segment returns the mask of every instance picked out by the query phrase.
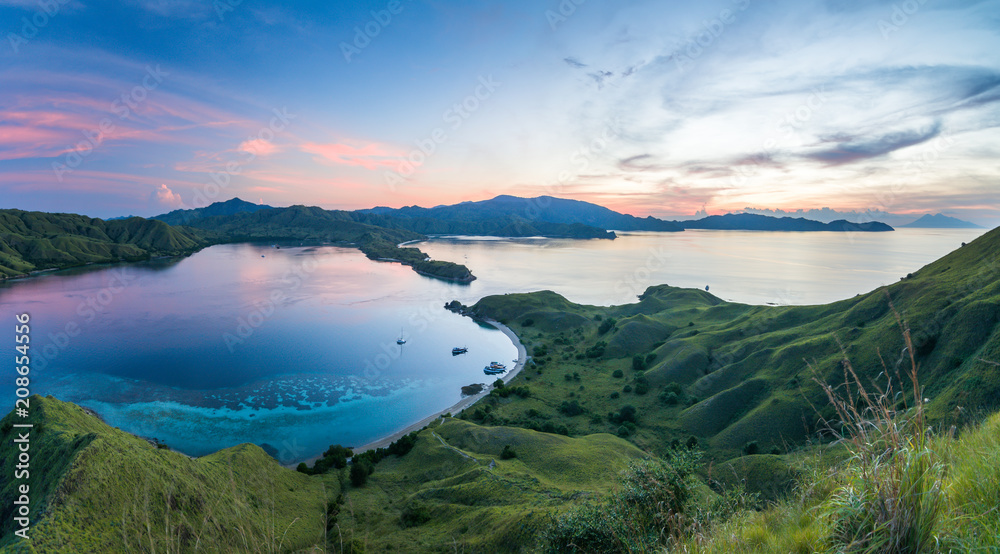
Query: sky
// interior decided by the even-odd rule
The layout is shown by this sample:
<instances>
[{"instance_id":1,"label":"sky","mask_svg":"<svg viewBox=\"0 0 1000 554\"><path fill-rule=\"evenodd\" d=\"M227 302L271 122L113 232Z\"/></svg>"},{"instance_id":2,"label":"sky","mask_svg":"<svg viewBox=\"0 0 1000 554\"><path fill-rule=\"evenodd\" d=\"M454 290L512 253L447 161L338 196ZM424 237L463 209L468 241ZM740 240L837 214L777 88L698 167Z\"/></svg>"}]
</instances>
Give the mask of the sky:
<instances>
[{"instance_id":1,"label":"sky","mask_svg":"<svg viewBox=\"0 0 1000 554\"><path fill-rule=\"evenodd\" d=\"M674 217L754 208L866 210L919 214L940 212L986 225L1000 226L1000 1L740 0L689 2L606 0L400 0L265 3L259 0L0 0L0 207L81 213L96 217L149 216L236 197L277 206L304 204L332 209L449 204L504 195L574 197L640 216Z\"/></svg>"}]
</instances>

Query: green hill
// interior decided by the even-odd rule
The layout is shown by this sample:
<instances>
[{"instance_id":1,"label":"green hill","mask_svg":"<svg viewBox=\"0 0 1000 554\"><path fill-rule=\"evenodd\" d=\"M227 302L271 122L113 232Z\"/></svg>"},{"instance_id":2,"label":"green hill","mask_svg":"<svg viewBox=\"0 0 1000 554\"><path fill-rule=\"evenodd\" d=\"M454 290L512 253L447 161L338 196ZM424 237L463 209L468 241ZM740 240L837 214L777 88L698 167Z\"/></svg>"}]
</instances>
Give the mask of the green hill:
<instances>
[{"instance_id":1,"label":"green hill","mask_svg":"<svg viewBox=\"0 0 1000 554\"><path fill-rule=\"evenodd\" d=\"M0 277L8 278L39 270L72 267L86 264L144 260L153 257L187 255L213 242L210 234L183 227L172 227L162 222L135 217L122 220L107 221L74 214L55 214L14 210L0 210Z\"/></svg>"},{"instance_id":2,"label":"green hill","mask_svg":"<svg viewBox=\"0 0 1000 554\"><path fill-rule=\"evenodd\" d=\"M0 449L0 466L13 470L19 452L13 441L22 429L12 428L12 423L34 423L30 436L30 475L28 480L11 479L12 473L4 478L0 487L0 546L4 552L146 552L209 551L288 552L323 543L326 496L339 493L337 480L310 478L283 468L256 445L241 445L198 459L156 447L147 441L112 428L78 406L34 395L30 400L31 419L15 419L13 412L2 420L3 445ZM31 515L30 542L14 536L13 512L19 492L14 488L28 483Z\"/></svg>"},{"instance_id":3,"label":"green hill","mask_svg":"<svg viewBox=\"0 0 1000 554\"><path fill-rule=\"evenodd\" d=\"M606 416L629 404L637 409L640 421L636 429L622 431L633 443L660 455L672 440L693 436L719 460L738 454L747 443L755 443L764 453L801 444L819 430L821 417L834 418L815 379L831 383L844 381L839 362L845 350L866 380L887 370L893 376L905 362L903 338L890 302L910 326L929 412L936 422L963 424L1000 409L1000 368L989 361L1000 360L1000 232L995 230L892 285L836 303L817 306L752 306L724 302L706 292L659 286L649 288L635 304L607 308L576 305L551 292L486 297L468 310L475 314L495 318L512 326L535 357L524 378L532 388L531 399L497 407L486 416L489 423L534 427L540 422L523 414L533 407L550 423L567 426L572 436L618 431L620 423ZM582 410L569 416L556 408L575 400ZM912 403L912 392L901 398ZM813 375L807 361L820 372Z\"/></svg>"}]
</instances>

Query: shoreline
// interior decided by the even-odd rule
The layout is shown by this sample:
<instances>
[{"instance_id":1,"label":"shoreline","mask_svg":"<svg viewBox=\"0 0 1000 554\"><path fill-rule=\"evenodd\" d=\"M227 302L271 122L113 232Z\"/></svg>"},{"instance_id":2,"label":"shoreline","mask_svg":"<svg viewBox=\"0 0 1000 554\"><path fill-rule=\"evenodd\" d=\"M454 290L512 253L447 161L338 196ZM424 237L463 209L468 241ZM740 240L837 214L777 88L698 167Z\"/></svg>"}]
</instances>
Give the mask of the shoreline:
<instances>
[{"instance_id":1,"label":"shoreline","mask_svg":"<svg viewBox=\"0 0 1000 554\"><path fill-rule=\"evenodd\" d=\"M420 430L449 413L456 415L490 394L493 389L492 384L487 384L483 391L475 395L465 397L455 404L448 408L435 413L389 435L352 449L355 455L371 450L388 447L392 443L412 432ZM518 360L514 367L500 378L506 385L516 377L525 366L528 358L526 348L515 333L509 327L491 319L479 318L479 320L495 327L507 336L518 350ZM311 466L322 457L322 453L314 457L283 466L294 470L300 462Z\"/></svg>"}]
</instances>

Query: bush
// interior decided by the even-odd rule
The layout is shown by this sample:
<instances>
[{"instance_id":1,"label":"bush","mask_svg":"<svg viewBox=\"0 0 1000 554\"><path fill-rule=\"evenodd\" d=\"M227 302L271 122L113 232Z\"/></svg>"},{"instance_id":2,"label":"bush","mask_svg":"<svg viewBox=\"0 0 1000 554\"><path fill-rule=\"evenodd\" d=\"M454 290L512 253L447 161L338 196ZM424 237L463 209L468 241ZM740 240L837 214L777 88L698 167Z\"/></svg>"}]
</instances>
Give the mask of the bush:
<instances>
[{"instance_id":1,"label":"bush","mask_svg":"<svg viewBox=\"0 0 1000 554\"><path fill-rule=\"evenodd\" d=\"M625 385L623 388L623 392L626 393L631 393L633 389L631 385Z\"/></svg>"},{"instance_id":2,"label":"bush","mask_svg":"<svg viewBox=\"0 0 1000 554\"><path fill-rule=\"evenodd\" d=\"M671 391L664 391L659 397L660 400L669 406L677 405L680 401L680 400L677 394Z\"/></svg>"},{"instance_id":3,"label":"bush","mask_svg":"<svg viewBox=\"0 0 1000 554\"><path fill-rule=\"evenodd\" d=\"M616 369L611 375L615 378L623 378L624 374L622 370L618 369Z\"/></svg>"},{"instance_id":4,"label":"bush","mask_svg":"<svg viewBox=\"0 0 1000 554\"><path fill-rule=\"evenodd\" d=\"M529 318L523 321L522 324L523 327L529 327L533 325L534 323L533 319Z\"/></svg>"},{"instance_id":5,"label":"bush","mask_svg":"<svg viewBox=\"0 0 1000 554\"><path fill-rule=\"evenodd\" d=\"M607 344L603 341L599 341L585 351L585 356L589 358L598 358L604 355L606 348Z\"/></svg>"},{"instance_id":6,"label":"bush","mask_svg":"<svg viewBox=\"0 0 1000 554\"><path fill-rule=\"evenodd\" d=\"M825 515L830 523L830 550L892 553L937 551L940 545L935 532L944 503L944 467L930 447L930 430L926 421L922 391L918 381L916 357L921 355L919 348L915 351L909 328L890 304L902 332L910 363L907 373L913 388L914 406L900 417L894 411L895 392L891 381L884 387L877 387L878 395L868 393L847 357L841 362L851 386L846 393L820 382L837 415L847 436L833 433L846 444L852 455L842 484L828 499ZM884 375L890 375L889 370L883 366ZM925 352L933 350L933 343Z\"/></svg>"},{"instance_id":7,"label":"bush","mask_svg":"<svg viewBox=\"0 0 1000 554\"><path fill-rule=\"evenodd\" d=\"M621 553L630 552L661 551L676 537L682 536L692 527L686 514L695 486L692 475L701 460L698 452L678 451L666 460L633 463L621 476L620 488L602 503L590 503L559 516L542 534L545 550L551 552Z\"/></svg>"},{"instance_id":8,"label":"bush","mask_svg":"<svg viewBox=\"0 0 1000 554\"><path fill-rule=\"evenodd\" d=\"M341 469L347 467L347 459L354 456L353 451L341 445L337 444L331 446L326 450L321 458L317 460L311 472L313 474L324 474L331 468Z\"/></svg>"},{"instance_id":9,"label":"bush","mask_svg":"<svg viewBox=\"0 0 1000 554\"><path fill-rule=\"evenodd\" d=\"M645 358L641 355L635 355L632 359L632 369L636 371L642 371L646 369L646 365Z\"/></svg>"},{"instance_id":10,"label":"bush","mask_svg":"<svg viewBox=\"0 0 1000 554\"><path fill-rule=\"evenodd\" d=\"M744 455L754 455L758 453L759 449L758 445L756 441L750 441L744 445L742 451Z\"/></svg>"},{"instance_id":11,"label":"bush","mask_svg":"<svg viewBox=\"0 0 1000 554\"><path fill-rule=\"evenodd\" d=\"M620 424L626 422L630 422L634 424L638 424L638 420L637 409L631 405L625 405L618 412L611 417L612 422Z\"/></svg>"},{"instance_id":12,"label":"bush","mask_svg":"<svg viewBox=\"0 0 1000 554\"><path fill-rule=\"evenodd\" d=\"M612 329L617 323L614 318L608 318L602 322L598 329L598 334L602 335L606 333Z\"/></svg>"},{"instance_id":13,"label":"bush","mask_svg":"<svg viewBox=\"0 0 1000 554\"><path fill-rule=\"evenodd\" d=\"M559 408L559 411L564 414L571 417L579 415L585 412L584 410L575 399L571 402L563 401Z\"/></svg>"},{"instance_id":14,"label":"bush","mask_svg":"<svg viewBox=\"0 0 1000 554\"><path fill-rule=\"evenodd\" d=\"M361 487L365 485L370 474L374 472L374 466L365 458L352 460L350 475L351 484L355 487Z\"/></svg>"},{"instance_id":15,"label":"bush","mask_svg":"<svg viewBox=\"0 0 1000 554\"><path fill-rule=\"evenodd\" d=\"M507 460L517 458L517 454L510 445L505 445L500 454L500 458L503 460Z\"/></svg>"},{"instance_id":16,"label":"bush","mask_svg":"<svg viewBox=\"0 0 1000 554\"><path fill-rule=\"evenodd\" d=\"M634 390L635 394L640 395L645 395L649 391L649 387L648 380L644 377L639 377L635 382L635 386Z\"/></svg>"}]
</instances>

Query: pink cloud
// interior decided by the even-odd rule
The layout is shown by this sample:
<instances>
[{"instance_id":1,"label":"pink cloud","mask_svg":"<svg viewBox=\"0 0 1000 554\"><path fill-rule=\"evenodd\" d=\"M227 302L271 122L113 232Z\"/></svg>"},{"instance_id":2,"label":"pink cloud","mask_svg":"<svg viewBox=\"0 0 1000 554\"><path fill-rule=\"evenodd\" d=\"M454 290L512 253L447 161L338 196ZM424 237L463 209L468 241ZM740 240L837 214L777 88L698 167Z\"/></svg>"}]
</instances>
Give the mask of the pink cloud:
<instances>
[{"instance_id":1,"label":"pink cloud","mask_svg":"<svg viewBox=\"0 0 1000 554\"><path fill-rule=\"evenodd\" d=\"M159 187L152 192L151 196L151 200L153 200L158 204L166 207L175 208L182 207L184 203L180 195L174 192L165 184L161 183Z\"/></svg>"},{"instance_id":2,"label":"pink cloud","mask_svg":"<svg viewBox=\"0 0 1000 554\"><path fill-rule=\"evenodd\" d=\"M273 142L268 141L258 138L254 139L248 139L239 145L238 150L258 157L269 156L280 150Z\"/></svg>"},{"instance_id":3,"label":"pink cloud","mask_svg":"<svg viewBox=\"0 0 1000 554\"><path fill-rule=\"evenodd\" d=\"M354 141L340 143L322 144L310 142L302 144L298 147L304 152L316 155L318 161L338 165L358 166L370 170L375 170L381 167L395 167L407 153L388 145L377 143L362 143Z\"/></svg>"}]
</instances>

